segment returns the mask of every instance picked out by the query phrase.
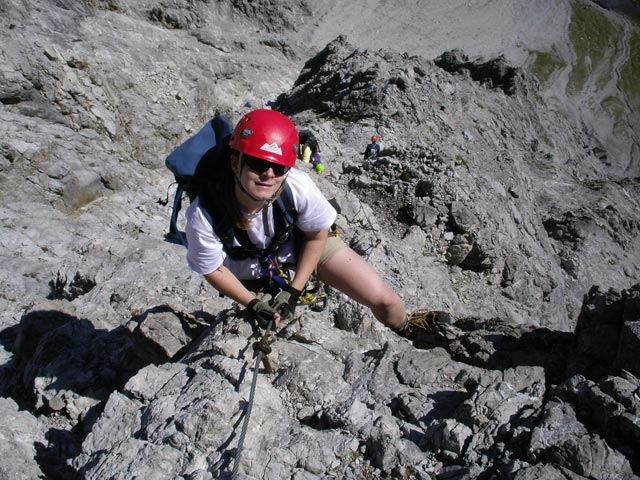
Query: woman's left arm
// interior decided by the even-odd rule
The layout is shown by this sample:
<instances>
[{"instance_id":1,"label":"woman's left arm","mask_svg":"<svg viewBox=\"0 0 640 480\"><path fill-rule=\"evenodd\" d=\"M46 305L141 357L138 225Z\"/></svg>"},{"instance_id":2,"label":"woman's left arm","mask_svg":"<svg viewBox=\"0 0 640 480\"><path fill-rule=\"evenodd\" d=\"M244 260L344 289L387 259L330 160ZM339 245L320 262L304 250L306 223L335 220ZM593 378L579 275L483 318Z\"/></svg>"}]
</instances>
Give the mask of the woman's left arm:
<instances>
[{"instance_id":1,"label":"woman's left arm","mask_svg":"<svg viewBox=\"0 0 640 480\"><path fill-rule=\"evenodd\" d=\"M302 232L305 236L296 264L296 269L294 277L291 283L292 287L302 292L309 278L316 268L325 246L328 235L328 229L324 229L316 232Z\"/></svg>"}]
</instances>

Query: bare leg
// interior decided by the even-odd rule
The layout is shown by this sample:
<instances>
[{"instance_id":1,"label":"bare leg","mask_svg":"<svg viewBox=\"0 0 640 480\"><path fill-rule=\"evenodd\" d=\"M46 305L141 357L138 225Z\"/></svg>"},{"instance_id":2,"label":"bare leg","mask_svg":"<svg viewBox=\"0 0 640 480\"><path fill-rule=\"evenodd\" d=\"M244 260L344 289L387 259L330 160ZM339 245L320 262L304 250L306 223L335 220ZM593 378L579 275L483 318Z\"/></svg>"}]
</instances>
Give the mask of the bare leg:
<instances>
[{"instance_id":1,"label":"bare leg","mask_svg":"<svg viewBox=\"0 0 640 480\"><path fill-rule=\"evenodd\" d=\"M370 308L377 320L389 327L396 328L404 325L406 317L405 305L401 298L392 290L388 287L382 279L365 260L350 248L346 247L335 252L328 261L318 268L318 276L320 280L337 289L359 303Z\"/></svg>"}]
</instances>

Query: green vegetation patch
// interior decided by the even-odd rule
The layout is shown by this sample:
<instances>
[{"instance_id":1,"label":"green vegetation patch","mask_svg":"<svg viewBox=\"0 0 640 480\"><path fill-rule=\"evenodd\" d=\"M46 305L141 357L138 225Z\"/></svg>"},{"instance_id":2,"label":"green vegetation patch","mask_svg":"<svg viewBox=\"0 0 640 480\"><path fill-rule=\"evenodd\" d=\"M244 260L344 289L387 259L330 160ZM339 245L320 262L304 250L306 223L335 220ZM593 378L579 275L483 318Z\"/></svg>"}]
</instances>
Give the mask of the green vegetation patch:
<instances>
[{"instance_id":1,"label":"green vegetation patch","mask_svg":"<svg viewBox=\"0 0 640 480\"><path fill-rule=\"evenodd\" d=\"M635 112L640 112L640 30L634 27L634 31L629 40L629 58L625 64L621 67L620 87L626 94L629 102Z\"/></svg>"},{"instance_id":2,"label":"green vegetation patch","mask_svg":"<svg viewBox=\"0 0 640 480\"><path fill-rule=\"evenodd\" d=\"M566 63L562 59L556 52L545 52L533 51L532 54L534 55L535 59L529 67L531 72L538 80L540 84L544 86L551 78L556 71L559 71L566 67Z\"/></svg>"},{"instance_id":3,"label":"green vegetation patch","mask_svg":"<svg viewBox=\"0 0 640 480\"><path fill-rule=\"evenodd\" d=\"M601 101L601 106L610 118L613 119L614 124L613 129L620 133L624 132L626 113L626 108L620 99L616 97L608 96Z\"/></svg>"},{"instance_id":4,"label":"green vegetation patch","mask_svg":"<svg viewBox=\"0 0 640 480\"><path fill-rule=\"evenodd\" d=\"M577 94L582 90L593 71L598 69L604 72L611 73L611 68L599 68L604 61L610 67L613 57L611 49L615 51L619 38L618 30L603 13L593 6L579 0L573 0L572 5L572 16L569 28L569 36L576 54L576 63L571 74L568 89L570 94ZM597 81L601 87L609 79L604 78Z\"/></svg>"}]
</instances>

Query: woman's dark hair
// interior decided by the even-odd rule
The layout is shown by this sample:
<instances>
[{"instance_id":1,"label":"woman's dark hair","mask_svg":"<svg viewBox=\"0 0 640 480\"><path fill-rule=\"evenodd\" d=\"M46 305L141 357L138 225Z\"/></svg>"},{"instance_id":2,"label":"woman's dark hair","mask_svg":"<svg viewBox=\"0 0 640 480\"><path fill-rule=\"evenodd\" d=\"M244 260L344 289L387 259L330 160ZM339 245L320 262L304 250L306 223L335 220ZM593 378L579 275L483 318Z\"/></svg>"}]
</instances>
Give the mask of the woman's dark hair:
<instances>
[{"instance_id":1,"label":"woman's dark hair","mask_svg":"<svg viewBox=\"0 0 640 480\"><path fill-rule=\"evenodd\" d=\"M231 155L239 157L239 152L230 150L228 161L224 162L225 168L221 176L222 180L221 189L221 199L223 207L229 216L232 224L237 228L244 230L248 230L250 226L250 222L242 213L235 194L235 186L236 180L235 175L231 167Z\"/></svg>"},{"instance_id":2,"label":"woman's dark hair","mask_svg":"<svg viewBox=\"0 0 640 480\"><path fill-rule=\"evenodd\" d=\"M235 175L231 167L231 156L239 154L227 147L222 152L218 150L212 154L216 160L211 162L201 161L202 169L198 178L206 179L199 189L200 202L207 211L211 212L213 218L219 219L239 229L246 230L250 227L250 223L241 212L235 193Z\"/></svg>"}]
</instances>

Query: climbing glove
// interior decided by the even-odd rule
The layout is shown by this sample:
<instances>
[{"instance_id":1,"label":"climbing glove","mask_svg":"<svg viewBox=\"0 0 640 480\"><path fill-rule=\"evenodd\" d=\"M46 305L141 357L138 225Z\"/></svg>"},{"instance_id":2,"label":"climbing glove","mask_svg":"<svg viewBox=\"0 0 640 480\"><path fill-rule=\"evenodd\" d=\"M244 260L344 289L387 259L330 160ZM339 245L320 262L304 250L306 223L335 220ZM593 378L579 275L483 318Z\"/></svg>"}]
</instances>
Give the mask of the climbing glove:
<instances>
[{"instance_id":1,"label":"climbing glove","mask_svg":"<svg viewBox=\"0 0 640 480\"><path fill-rule=\"evenodd\" d=\"M247 304L247 308L249 312L253 317L261 328L266 329L271 321L273 321L276 310L267 303L258 299L259 298L255 298Z\"/></svg>"},{"instance_id":2,"label":"climbing glove","mask_svg":"<svg viewBox=\"0 0 640 480\"><path fill-rule=\"evenodd\" d=\"M286 284L271 302L273 309L280 314L282 320L286 320L293 316L296 308L301 291L294 288Z\"/></svg>"}]
</instances>

